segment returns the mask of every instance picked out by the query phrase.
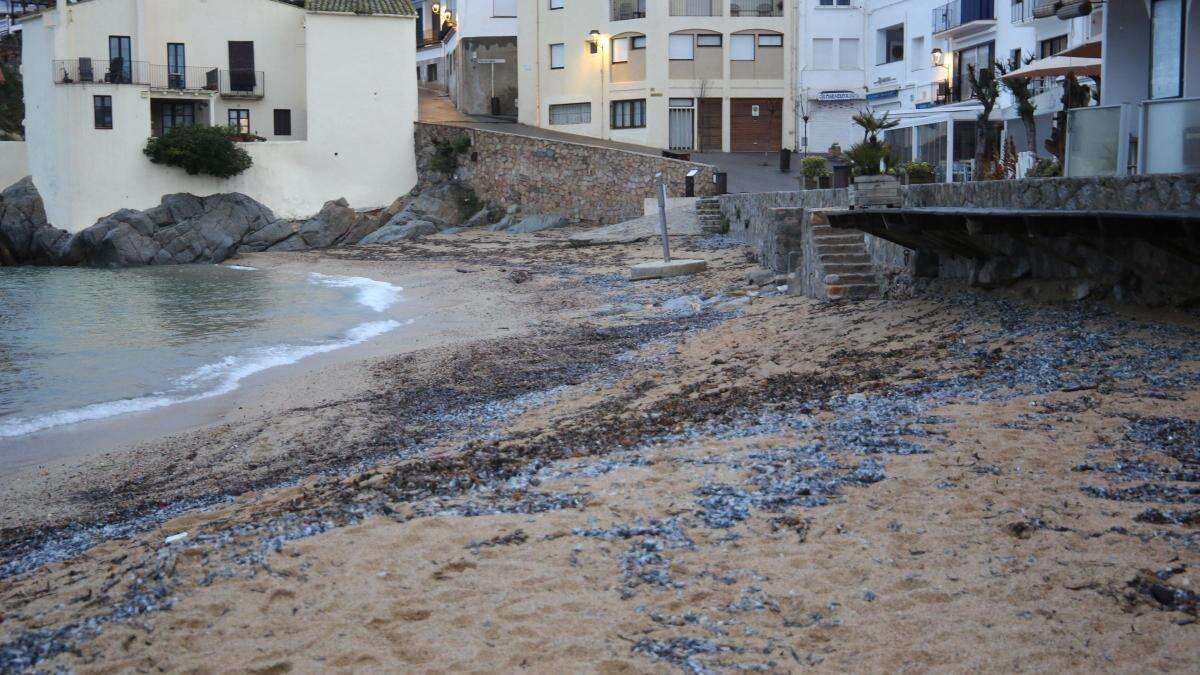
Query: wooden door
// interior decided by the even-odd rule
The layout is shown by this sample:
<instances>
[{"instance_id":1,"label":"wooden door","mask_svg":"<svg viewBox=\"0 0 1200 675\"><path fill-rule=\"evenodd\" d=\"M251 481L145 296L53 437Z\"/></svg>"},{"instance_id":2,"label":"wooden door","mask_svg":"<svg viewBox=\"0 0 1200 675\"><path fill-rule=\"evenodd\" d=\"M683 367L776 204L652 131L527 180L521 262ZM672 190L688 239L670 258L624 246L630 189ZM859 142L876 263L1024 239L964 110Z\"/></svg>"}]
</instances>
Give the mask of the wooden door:
<instances>
[{"instance_id":1,"label":"wooden door","mask_svg":"<svg viewBox=\"0 0 1200 675\"><path fill-rule=\"evenodd\" d=\"M782 99L731 99L731 152L778 152L782 146L782 132L783 110Z\"/></svg>"},{"instance_id":2,"label":"wooden door","mask_svg":"<svg viewBox=\"0 0 1200 675\"><path fill-rule=\"evenodd\" d=\"M706 98L699 100L699 151L704 152L720 152L722 148L722 99Z\"/></svg>"},{"instance_id":3,"label":"wooden door","mask_svg":"<svg viewBox=\"0 0 1200 675\"><path fill-rule=\"evenodd\" d=\"M254 42L241 42L229 41L228 46L229 54L230 86L231 90L245 92L254 90L256 84L254 50Z\"/></svg>"}]
</instances>

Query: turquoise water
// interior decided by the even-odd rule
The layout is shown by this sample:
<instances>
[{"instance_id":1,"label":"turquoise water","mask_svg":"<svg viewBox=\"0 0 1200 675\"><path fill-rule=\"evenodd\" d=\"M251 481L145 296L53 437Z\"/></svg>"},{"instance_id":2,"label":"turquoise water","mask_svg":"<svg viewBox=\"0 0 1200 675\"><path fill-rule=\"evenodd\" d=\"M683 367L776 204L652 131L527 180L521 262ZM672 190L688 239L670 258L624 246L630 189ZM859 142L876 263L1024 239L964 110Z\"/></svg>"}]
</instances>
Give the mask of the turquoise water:
<instances>
[{"instance_id":1,"label":"turquoise water","mask_svg":"<svg viewBox=\"0 0 1200 675\"><path fill-rule=\"evenodd\" d=\"M258 372L357 344L399 327L400 287L366 278L333 276L231 266L197 265L116 270L73 268L0 267L0 441L46 430L216 396L236 389L244 378Z\"/></svg>"}]
</instances>

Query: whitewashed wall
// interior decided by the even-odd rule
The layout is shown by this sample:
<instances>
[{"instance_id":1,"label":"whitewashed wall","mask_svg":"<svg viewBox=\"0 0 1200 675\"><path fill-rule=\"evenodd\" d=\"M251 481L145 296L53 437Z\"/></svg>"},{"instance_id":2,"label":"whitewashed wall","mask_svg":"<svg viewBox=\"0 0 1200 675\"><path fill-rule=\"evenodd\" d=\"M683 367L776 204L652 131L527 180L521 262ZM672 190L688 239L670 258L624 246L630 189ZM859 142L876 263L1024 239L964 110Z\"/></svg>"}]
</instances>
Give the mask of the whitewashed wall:
<instances>
[{"instance_id":1,"label":"whitewashed wall","mask_svg":"<svg viewBox=\"0 0 1200 675\"><path fill-rule=\"evenodd\" d=\"M307 93L307 140L243 144L255 162L245 174L228 180L188 175L180 169L152 164L142 152L151 128L149 95L144 87L112 84L53 85L52 64L58 53L53 44L65 32L55 26L56 12L26 23L23 58L26 84L27 136L31 174L45 202L49 222L72 232L86 228L102 217L122 208L145 209L158 204L164 194L187 192L200 195L239 191L269 206L280 218L310 217L328 200L344 197L355 207L382 206L416 185L413 127L417 109L415 70L415 23L412 19L330 14L309 14L270 0L210 0L207 5L271 5L303 17L304 32L289 39L288 49L303 43L303 58L291 67L306 74L302 89ZM92 96L113 96L113 130L94 129ZM132 0L98 0L93 5L119 7Z\"/></svg>"},{"instance_id":2,"label":"whitewashed wall","mask_svg":"<svg viewBox=\"0 0 1200 675\"><path fill-rule=\"evenodd\" d=\"M13 141L0 141L0 191L11 185L29 174L29 169L26 143Z\"/></svg>"}]
</instances>

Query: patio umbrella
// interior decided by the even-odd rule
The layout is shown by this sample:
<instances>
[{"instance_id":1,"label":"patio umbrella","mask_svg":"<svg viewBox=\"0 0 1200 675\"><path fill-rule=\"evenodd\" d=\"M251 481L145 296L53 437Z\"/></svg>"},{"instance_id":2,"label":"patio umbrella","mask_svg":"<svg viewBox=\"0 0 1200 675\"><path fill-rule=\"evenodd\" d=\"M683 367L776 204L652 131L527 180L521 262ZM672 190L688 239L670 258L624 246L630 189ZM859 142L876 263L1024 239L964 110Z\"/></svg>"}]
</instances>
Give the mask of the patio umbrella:
<instances>
[{"instance_id":1,"label":"patio umbrella","mask_svg":"<svg viewBox=\"0 0 1200 675\"><path fill-rule=\"evenodd\" d=\"M1103 39L1094 39L1082 43L1058 53L1056 56L1091 58L1100 59L1102 55Z\"/></svg>"},{"instance_id":2,"label":"patio umbrella","mask_svg":"<svg viewBox=\"0 0 1200 675\"><path fill-rule=\"evenodd\" d=\"M1027 77L1053 77L1066 75L1070 73L1087 76L1099 76L1101 72L1101 59L1057 55L1036 60L1021 68L1003 75L1004 79Z\"/></svg>"}]
</instances>

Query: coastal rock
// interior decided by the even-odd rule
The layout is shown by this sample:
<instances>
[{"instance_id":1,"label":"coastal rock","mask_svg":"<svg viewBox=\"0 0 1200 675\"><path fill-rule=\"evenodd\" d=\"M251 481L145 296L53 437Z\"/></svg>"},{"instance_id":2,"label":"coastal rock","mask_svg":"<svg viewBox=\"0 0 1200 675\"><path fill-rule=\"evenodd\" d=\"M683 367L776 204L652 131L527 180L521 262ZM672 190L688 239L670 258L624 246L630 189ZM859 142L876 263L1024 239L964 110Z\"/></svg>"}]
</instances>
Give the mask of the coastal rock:
<instances>
[{"instance_id":1,"label":"coastal rock","mask_svg":"<svg viewBox=\"0 0 1200 675\"><path fill-rule=\"evenodd\" d=\"M359 214L351 208L345 198L334 201L327 202L315 217L302 223L298 229L299 235L310 248L327 248L343 238L359 219Z\"/></svg>"},{"instance_id":2,"label":"coastal rock","mask_svg":"<svg viewBox=\"0 0 1200 675\"><path fill-rule=\"evenodd\" d=\"M425 220L416 220L411 222L401 223L390 223L358 242L363 245L388 243L400 241L411 241L430 234L436 234L441 229L435 224Z\"/></svg>"},{"instance_id":3,"label":"coastal rock","mask_svg":"<svg viewBox=\"0 0 1200 675\"><path fill-rule=\"evenodd\" d=\"M480 227L488 225L490 221L490 216L489 209L485 208L480 210L468 219L462 226L466 228Z\"/></svg>"},{"instance_id":4,"label":"coastal rock","mask_svg":"<svg viewBox=\"0 0 1200 675\"><path fill-rule=\"evenodd\" d=\"M47 221L43 203L31 179L27 177L0 193L0 264L17 264L24 262L39 264L52 263L55 251L59 246L60 233L66 233L50 226Z\"/></svg>"},{"instance_id":5,"label":"coastal rock","mask_svg":"<svg viewBox=\"0 0 1200 675\"><path fill-rule=\"evenodd\" d=\"M462 209L473 201L473 196L470 191L454 183L445 183L427 189L421 192L387 223L386 227L400 222L423 221L432 222L441 229L458 226L463 223Z\"/></svg>"},{"instance_id":6,"label":"coastal rock","mask_svg":"<svg viewBox=\"0 0 1200 675\"><path fill-rule=\"evenodd\" d=\"M521 234L532 233L564 227L568 224L568 220L564 216L551 214L549 215L534 215L525 217L518 223L506 229L506 231L515 234Z\"/></svg>"},{"instance_id":7,"label":"coastal rock","mask_svg":"<svg viewBox=\"0 0 1200 675\"><path fill-rule=\"evenodd\" d=\"M488 230L493 232L506 231L517 223L518 219L513 215L510 214L505 216L499 221L489 226Z\"/></svg>"},{"instance_id":8,"label":"coastal rock","mask_svg":"<svg viewBox=\"0 0 1200 675\"><path fill-rule=\"evenodd\" d=\"M279 220L246 235L243 239L239 250L253 252L272 250L275 246L297 234L300 225L294 221Z\"/></svg>"}]
</instances>

